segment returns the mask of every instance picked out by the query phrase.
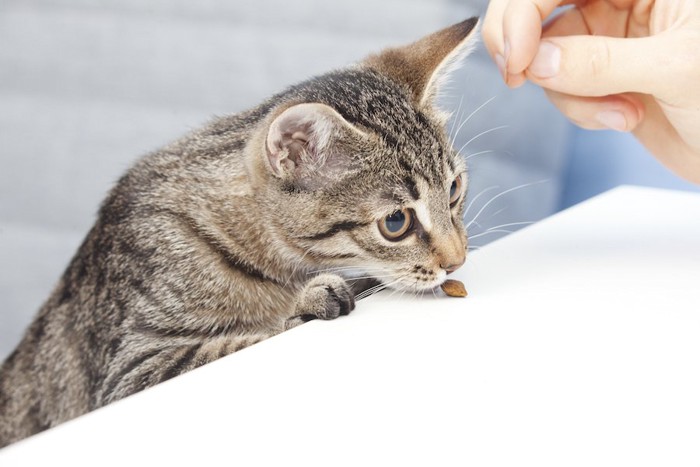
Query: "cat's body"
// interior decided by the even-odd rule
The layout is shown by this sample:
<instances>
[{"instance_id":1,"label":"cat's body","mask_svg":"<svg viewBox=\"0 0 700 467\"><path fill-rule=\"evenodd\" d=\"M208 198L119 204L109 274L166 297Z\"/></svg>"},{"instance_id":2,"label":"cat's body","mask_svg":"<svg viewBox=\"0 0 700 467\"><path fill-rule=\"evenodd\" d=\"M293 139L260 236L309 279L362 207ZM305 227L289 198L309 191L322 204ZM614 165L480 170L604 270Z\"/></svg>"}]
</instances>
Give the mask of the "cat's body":
<instances>
[{"instance_id":1,"label":"cat's body","mask_svg":"<svg viewBox=\"0 0 700 467\"><path fill-rule=\"evenodd\" d=\"M330 73L288 89L253 110L213 121L210 125L142 159L120 180L101 207L98 220L16 350L0 368L0 447L16 441L262 340L312 318L331 319L351 311L355 292L345 278L325 271L352 266L391 286L419 291L433 288L464 261L466 242L461 216L466 180L462 161L449 146L441 119L432 106L438 75L464 47L476 22L474 18L444 30L403 49L392 49L349 69Z\"/></svg>"}]
</instances>

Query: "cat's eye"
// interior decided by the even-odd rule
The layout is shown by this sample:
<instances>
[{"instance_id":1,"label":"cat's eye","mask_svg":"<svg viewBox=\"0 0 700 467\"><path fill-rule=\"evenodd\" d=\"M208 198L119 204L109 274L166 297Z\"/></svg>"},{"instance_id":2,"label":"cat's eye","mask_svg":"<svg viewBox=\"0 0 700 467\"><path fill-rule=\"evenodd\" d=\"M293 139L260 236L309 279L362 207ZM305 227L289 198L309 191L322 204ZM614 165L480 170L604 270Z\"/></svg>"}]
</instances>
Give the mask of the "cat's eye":
<instances>
[{"instance_id":1,"label":"cat's eye","mask_svg":"<svg viewBox=\"0 0 700 467\"><path fill-rule=\"evenodd\" d=\"M449 200L450 208L457 204L461 197L462 193L462 178L461 174L460 176L456 177L452 183L450 188L449 195Z\"/></svg>"},{"instance_id":2,"label":"cat's eye","mask_svg":"<svg viewBox=\"0 0 700 467\"><path fill-rule=\"evenodd\" d=\"M413 217L410 210L406 209L395 211L378 221L379 229L383 236L389 240L395 241L400 239L412 228L413 222Z\"/></svg>"}]
</instances>

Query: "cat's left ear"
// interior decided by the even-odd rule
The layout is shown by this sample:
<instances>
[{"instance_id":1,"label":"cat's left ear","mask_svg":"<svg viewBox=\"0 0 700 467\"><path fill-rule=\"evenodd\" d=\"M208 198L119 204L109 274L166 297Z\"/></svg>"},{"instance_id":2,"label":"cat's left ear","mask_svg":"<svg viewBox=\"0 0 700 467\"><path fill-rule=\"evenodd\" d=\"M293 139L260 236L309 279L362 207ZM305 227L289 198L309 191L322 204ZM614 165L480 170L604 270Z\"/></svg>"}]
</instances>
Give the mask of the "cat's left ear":
<instances>
[{"instance_id":1,"label":"cat's left ear","mask_svg":"<svg viewBox=\"0 0 700 467\"><path fill-rule=\"evenodd\" d=\"M316 188L328 182L342 177L351 164L351 155L342 149L349 138L361 138L365 136L363 132L349 123L337 112L329 106L318 103L303 103L289 107L276 117L269 126L266 142L266 148L268 167L276 177L290 181L304 188Z\"/></svg>"},{"instance_id":2,"label":"cat's left ear","mask_svg":"<svg viewBox=\"0 0 700 467\"><path fill-rule=\"evenodd\" d=\"M387 49L380 53L369 57L364 61L365 65L378 71L393 80L408 87L414 104L418 106L432 105L441 87L450 74L471 51L476 40L478 17L473 17L434 33L406 46Z\"/></svg>"}]
</instances>

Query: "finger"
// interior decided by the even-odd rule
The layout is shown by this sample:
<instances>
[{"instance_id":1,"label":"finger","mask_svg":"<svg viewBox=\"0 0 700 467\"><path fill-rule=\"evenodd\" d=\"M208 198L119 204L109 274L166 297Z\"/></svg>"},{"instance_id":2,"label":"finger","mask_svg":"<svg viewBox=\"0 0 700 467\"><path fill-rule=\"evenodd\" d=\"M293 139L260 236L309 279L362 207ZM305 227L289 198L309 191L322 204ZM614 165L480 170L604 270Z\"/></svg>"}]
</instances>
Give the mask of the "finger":
<instances>
[{"instance_id":1,"label":"finger","mask_svg":"<svg viewBox=\"0 0 700 467\"><path fill-rule=\"evenodd\" d=\"M503 15L509 0L490 0L488 8L482 26L482 36L486 49L493 58L498 54L503 54Z\"/></svg>"},{"instance_id":2,"label":"finger","mask_svg":"<svg viewBox=\"0 0 700 467\"><path fill-rule=\"evenodd\" d=\"M507 5L509 0L492 0L489 5L487 12L485 16L482 28L482 37L487 50L496 64L505 81L507 75L505 69L505 61L503 55L503 32L502 28L503 22L503 12Z\"/></svg>"},{"instance_id":3,"label":"finger","mask_svg":"<svg viewBox=\"0 0 700 467\"><path fill-rule=\"evenodd\" d=\"M506 84L511 88L517 88L523 85L527 80L525 73L513 74L509 73L506 78Z\"/></svg>"},{"instance_id":4,"label":"finger","mask_svg":"<svg viewBox=\"0 0 700 467\"><path fill-rule=\"evenodd\" d=\"M642 38L615 38L599 36L583 36L551 37L541 42L536 56L526 72L528 79L545 88L562 93L583 96L601 96L631 92L655 94L669 84L668 75L681 68L675 55L667 52L678 48L667 44L662 35Z\"/></svg>"},{"instance_id":5,"label":"finger","mask_svg":"<svg viewBox=\"0 0 700 467\"><path fill-rule=\"evenodd\" d=\"M512 53L511 40L503 41L509 35L504 33L504 25L511 25L515 32L517 42L524 40L519 36L524 35L526 41L530 43L529 49L535 49L540 37L541 29L541 23L557 5L573 3L573 0L492 0L489 5L482 30L482 35L486 48L496 64L506 84L512 87L517 87L523 84L526 80L524 72L526 65L521 66L514 72L509 69L508 60ZM535 52L530 51L527 65L534 55ZM525 19L520 17L522 9L526 11ZM521 24L526 24L526 32L522 33ZM515 55L517 58L520 48L516 47ZM521 59L516 58L516 63L521 63ZM541 15L533 12L543 12Z\"/></svg>"},{"instance_id":6,"label":"finger","mask_svg":"<svg viewBox=\"0 0 700 467\"><path fill-rule=\"evenodd\" d=\"M640 97L630 94L599 97L586 97L574 96L547 90L547 95L552 102L567 118L580 127L591 130L610 129L623 132L628 132L634 130L644 118L644 105Z\"/></svg>"},{"instance_id":7,"label":"finger","mask_svg":"<svg viewBox=\"0 0 700 467\"><path fill-rule=\"evenodd\" d=\"M503 12L503 53L508 73L517 74L524 72L531 63L537 52L542 33L542 23L558 6L572 3L572 1L562 0L511 0Z\"/></svg>"}]
</instances>

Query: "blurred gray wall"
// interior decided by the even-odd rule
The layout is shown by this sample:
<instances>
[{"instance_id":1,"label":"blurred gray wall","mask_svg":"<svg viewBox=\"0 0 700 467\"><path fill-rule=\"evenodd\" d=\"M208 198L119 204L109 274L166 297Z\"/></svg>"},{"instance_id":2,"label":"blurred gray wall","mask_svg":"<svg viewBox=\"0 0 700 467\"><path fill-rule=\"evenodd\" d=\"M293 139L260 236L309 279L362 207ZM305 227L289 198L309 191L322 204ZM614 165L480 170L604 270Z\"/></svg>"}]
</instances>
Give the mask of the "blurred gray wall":
<instances>
[{"instance_id":1,"label":"blurred gray wall","mask_svg":"<svg viewBox=\"0 0 700 467\"><path fill-rule=\"evenodd\" d=\"M351 62L385 46L401 44L485 10L486 1L413 0L343 1L305 0L197 0L1 0L0 5L0 360L14 347L38 307L44 301L94 219L100 201L120 174L138 157L206 121L211 115L241 111L287 85ZM454 144L470 156L471 198L490 188L475 202L466 218L471 219L494 195L525 183L545 181L510 193L490 203L470 229L476 245L498 237L498 233L479 234L490 227L509 222L538 220L558 209L568 127L534 87L508 92L482 48L478 50L455 76L442 104L455 110L458 125L477 108L493 97L456 135Z\"/></svg>"}]
</instances>

